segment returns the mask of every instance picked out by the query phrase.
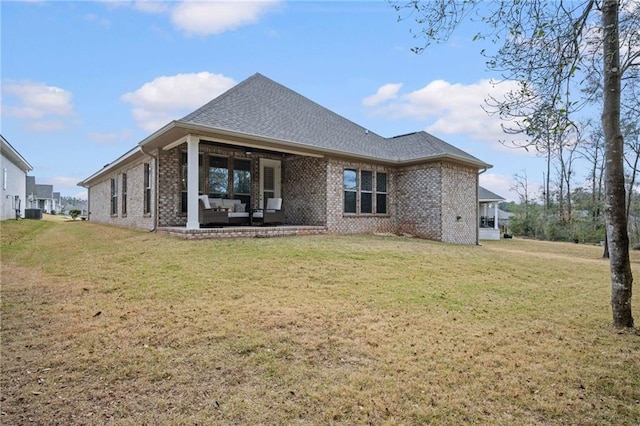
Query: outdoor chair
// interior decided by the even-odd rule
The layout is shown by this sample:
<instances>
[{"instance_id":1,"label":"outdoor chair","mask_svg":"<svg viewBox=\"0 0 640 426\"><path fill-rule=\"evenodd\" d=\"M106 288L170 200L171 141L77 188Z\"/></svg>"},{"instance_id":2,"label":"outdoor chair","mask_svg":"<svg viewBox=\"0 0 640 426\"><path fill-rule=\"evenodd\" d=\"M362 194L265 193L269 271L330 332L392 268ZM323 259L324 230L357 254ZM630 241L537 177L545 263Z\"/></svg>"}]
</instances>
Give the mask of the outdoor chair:
<instances>
[{"instance_id":1,"label":"outdoor chair","mask_svg":"<svg viewBox=\"0 0 640 426\"><path fill-rule=\"evenodd\" d=\"M204 196L199 196L199 224L204 225L219 223L228 223L227 212L225 211L218 211L218 209L211 206L208 198L205 194Z\"/></svg>"},{"instance_id":2,"label":"outdoor chair","mask_svg":"<svg viewBox=\"0 0 640 426\"><path fill-rule=\"evenodd\" d=\"M282 198L268 198L266 208L254 210L251 220L252 220L252 224L260 224L264 225L269 224L284 224L285 220L285 215L282 206Z\"/></svg>"}]
</instances>

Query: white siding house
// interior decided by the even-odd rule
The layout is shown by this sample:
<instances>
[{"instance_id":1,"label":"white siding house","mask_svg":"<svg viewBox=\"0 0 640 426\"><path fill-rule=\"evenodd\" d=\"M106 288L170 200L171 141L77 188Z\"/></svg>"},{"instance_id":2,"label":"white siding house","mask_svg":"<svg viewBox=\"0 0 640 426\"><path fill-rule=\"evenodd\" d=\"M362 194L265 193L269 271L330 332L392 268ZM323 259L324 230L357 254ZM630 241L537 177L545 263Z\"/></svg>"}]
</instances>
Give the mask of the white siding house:
<instances>
[{"instance_id":1,"label":"white siding house","mask_svg":"<svg viewBox=\"0 0 640 426\"><path fill-rule=\"evenodd\" d=\"M1 144L1 155L0 168L2 183L2 195L0 201L0 220L14 218L18 215L24 218L24 210L26 206L26 178L27 172L32 170L32 167L4 137L0 134Z\"/></svg>"}]
</instances>

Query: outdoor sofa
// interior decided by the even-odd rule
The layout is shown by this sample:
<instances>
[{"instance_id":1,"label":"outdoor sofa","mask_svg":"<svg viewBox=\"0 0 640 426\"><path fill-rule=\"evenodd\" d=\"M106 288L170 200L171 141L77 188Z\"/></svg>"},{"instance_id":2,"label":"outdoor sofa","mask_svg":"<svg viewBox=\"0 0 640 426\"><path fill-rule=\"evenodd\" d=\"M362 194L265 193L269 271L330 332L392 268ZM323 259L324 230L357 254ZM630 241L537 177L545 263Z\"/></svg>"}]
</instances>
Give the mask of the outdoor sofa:
<instances>
[{"instance_id":1,"label":"outdoor sofa","mask_svg":"<svg viewBox=\"0 0 640 426\"><path fill-rule=\"evenodd\" d=\"M249 224L250 220L250 214L247 210L246 205L241 200L233 199L209 198L206 194L199 197L199 221L201 225L242 225Z\"/></svg>"}]
</instances>

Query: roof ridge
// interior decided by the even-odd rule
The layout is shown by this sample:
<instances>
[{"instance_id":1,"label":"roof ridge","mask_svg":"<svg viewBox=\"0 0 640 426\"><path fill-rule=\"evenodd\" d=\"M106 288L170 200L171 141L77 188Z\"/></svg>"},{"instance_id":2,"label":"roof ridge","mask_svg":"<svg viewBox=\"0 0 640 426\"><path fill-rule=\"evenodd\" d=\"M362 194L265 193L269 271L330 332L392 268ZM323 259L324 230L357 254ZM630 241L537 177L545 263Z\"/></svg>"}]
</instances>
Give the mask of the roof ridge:
<instances>
[{"instance_id":1,"label":"roof ridge","mask_svg":"<svg viewBox=\"0 0 640 426\"><path fill-rule=\"evenodd\" d=\"M278 82L258 73L259 75L282 88L302 98L318 107L342 120L350 123L364 130L366 134L372 134L379 137L383 139L386 139L377 133L346 117L330 109L306 96Z\"/></svg>"},{"instance_id":2,"label":"roof ridge","mask_svg":"<svg viewBox=\"0 0 640 426\"><path fill-rule=\"evenodd\" d=\"M421 131L413 131L415 132L411 132L399 135L393 136L386 139L393 139L405 137L414 135L423 132Z\"/></svg>"},{"instance_id":3,"label":"roof ridge","mask_svg":"<svg viewBox=\"0 0 640 426\"><path fill-rule=\"evenodd\" d=\"M257 72L241 81L211 100L207 102L198 108L177 121L188 121L200 114L202 110L207 109L211 107L220 102L247 84L254 79L261 76L261 77L268 78Z\"/></svg>"}]
</instances>

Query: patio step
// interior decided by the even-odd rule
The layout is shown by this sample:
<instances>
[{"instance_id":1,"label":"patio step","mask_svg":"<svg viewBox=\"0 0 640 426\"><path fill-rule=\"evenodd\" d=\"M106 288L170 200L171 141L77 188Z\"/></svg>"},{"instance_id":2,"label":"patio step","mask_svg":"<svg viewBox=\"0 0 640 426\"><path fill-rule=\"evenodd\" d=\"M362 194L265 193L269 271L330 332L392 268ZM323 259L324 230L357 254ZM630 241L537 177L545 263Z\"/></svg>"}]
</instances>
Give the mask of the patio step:
<instances>
[{"instance_id":1,"label":"patio step","mask_svg":"<svg viewBox=\"0 0 640 426\"><path fill-rule=\"evenodd\" d=\"M303 235L315 235L326 234L326 227L320 226L292 226L282 225L284 226L262 227L241 226L233 227L205 228L187 230L186 227L160 227L156 229L158 233L170 235L176 237L187 239L197 239L236 238L268 238L292 236Z\"/></svg>"}]
</instances>

